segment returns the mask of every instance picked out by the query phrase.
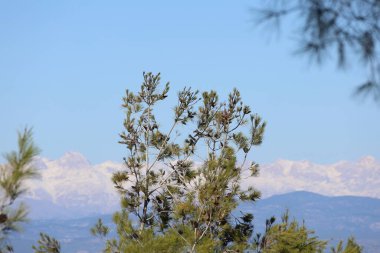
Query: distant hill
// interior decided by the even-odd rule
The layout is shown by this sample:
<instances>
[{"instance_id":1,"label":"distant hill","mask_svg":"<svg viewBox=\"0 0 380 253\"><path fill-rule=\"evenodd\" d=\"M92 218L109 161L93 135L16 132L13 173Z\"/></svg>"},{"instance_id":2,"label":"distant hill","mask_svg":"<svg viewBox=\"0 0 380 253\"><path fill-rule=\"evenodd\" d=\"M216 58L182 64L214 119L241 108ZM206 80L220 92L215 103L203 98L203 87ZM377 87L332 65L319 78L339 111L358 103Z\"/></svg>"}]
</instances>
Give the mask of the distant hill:
<instances>
[{"instance_id":1,"label":"distant hill","mask_svg":"<svg viewBox=\"0 0 380 253\"><path fill-rule=\"evenodd\" d=\"M286 209L290 209L290 216L295 218L300 221L305 220L307 227L316 230L319 237L324 239L329 240L333 243L341 239L345 239L351 235L355 236L360 243L365 246L366 252L380 252L380 199L364 197L347 196L341 197L329 197L309 192L300 191L270 197L259 201L256 203L242 203L236 212L243 211L253 211L255 218L255 232L262 232L264 228L265 219L275 215L278 219ZM89 230L99 217L103 218L107 224L112 224L111 219L111 215L100 215L98 216L92 216L75 219L63 219L41 220L33 220L25 226L25 233L14 235L11 240L14 244L16 253L19 252L24 253L31 252L31 245L37 241L39 232L42 231L54 236L62 242L63 250L64 253L90 253L100 252L104 243L90 235Z\"/></svg>"},{"instance_id":2,"label":"distant hill","mask_svg":"<svg viewBox=\"0 0 380 253\"><path fill-rule=\"evenodd\" d=\"M275 196L261 200L254 204L243 203L239 206L239 210L254 212L255 219L256 231L263 231L266 219L274 215L279 222L282 213L288 208L290 212L290 217L293 217L302 222L304 220L307 227L316 231L319 237L328 240L333 244L340 240L345 239L352 235L366 248L366 252L380 252L380 199L365 197L348 196L334 197L330 197L303 191L299 191Z\"/></svg>"}]
</instances>

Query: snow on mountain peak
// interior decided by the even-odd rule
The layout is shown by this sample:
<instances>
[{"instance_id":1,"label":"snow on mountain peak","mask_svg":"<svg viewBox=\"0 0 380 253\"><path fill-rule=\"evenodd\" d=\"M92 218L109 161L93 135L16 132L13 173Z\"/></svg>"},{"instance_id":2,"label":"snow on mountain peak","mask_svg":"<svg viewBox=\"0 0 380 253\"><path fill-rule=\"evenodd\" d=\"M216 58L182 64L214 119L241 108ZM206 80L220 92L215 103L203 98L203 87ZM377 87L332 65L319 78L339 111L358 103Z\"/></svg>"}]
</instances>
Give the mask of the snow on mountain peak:
<instances>
[{"instance_id":1,"label":"snow on mountain peak","mask_svg":"<svg viewBox=\"0 0 380 253\"><path fill-rule=\"evenodd\" d=\"M67 152L61 157L57 160L53 162L55 162L57 166L69 169L80 169L87 168L91 166L90 162L80 153L76 152Z\"/></svg>"},{"instance_id":2,"label":"snow on mountain peak","mask_svg":"<svg viewBox=\"0 0 380 253\"><path fill-rule=\"evenodd\" d=\"M371 166L376 164L376 159L372 156L365 156L361 158L358 163L364 166Z\"/></svg>"},{"instance_id":3,"label":"snow on mountain peak","mask_svg":"<svg viewBox=\"0 0 380 253\"><path fill-rule=\"evenodd\" d=\"M87 215L95 213L109 213L119 208L119 196L111 181L112 174L116 171L123 169L124 164L108 161L100 164L92 165L81 153L69 152L56 160L51 160L41 157L36 158L36 167L40 168L41 180L30 180L28 184L30 190L27 197L28 202L32 204L32 216L41 218L41 214L45 217L54 217L54 211L49 214L47 210L60 210L60 216L63 212L71 212L78 217L78 214ZM343 161L331 164L318 164L307 161L301 161L279 160L273 163L262 165L259 177L246 179L242 182L243 188L252 185L261 191L264 197L300 190L309 191L331 196L344 195L366 196L380 198L380 162L372 157L368 156L354 162ZM47 204L52 208L46 208Z\"/></svg>"},{"instance_id":4,"label":"snow on mountain peak","mask_svg":"<svg viewBox=\"0 0 380 253\"><path fill-rule=\"evenodd\" d=\"M273 163L261 166L259 177L246 180L245 185L252 185L261 190L264 197L288 192L301 190L305 191L309 191L332 196L345 195L366 196L380 198L380 190L378 186L380 183L380 162L371 156L366 156L355 162L342 161L331 164L318 164L307 161L299 161L279 160Z\"/></svg>"},{"instance_id":5,"label":"snow on mountain peak","mask_svg":"<svg viewBox=\"0 0 380 253\"><path fill-rule=\"evenodd\" d=\"M68 152L56 160L51 160L41 157L37 157L35 161L35 167L40 168L41 180L29 180L28 183L29 192L26 198L30 200L50 202L52 205L86 215L95 211L102 213L108 213L116 209L119 203L119 197L113 186L111 179L113 172L122 169L121 164L108 161L104 163L96 165L91 165L87 159L82 154L74 152ZM32 215L38 216L38 210L32 211ZM46 213L45 209L46 218L54 214Z\"/></svg>"}]
</instances>

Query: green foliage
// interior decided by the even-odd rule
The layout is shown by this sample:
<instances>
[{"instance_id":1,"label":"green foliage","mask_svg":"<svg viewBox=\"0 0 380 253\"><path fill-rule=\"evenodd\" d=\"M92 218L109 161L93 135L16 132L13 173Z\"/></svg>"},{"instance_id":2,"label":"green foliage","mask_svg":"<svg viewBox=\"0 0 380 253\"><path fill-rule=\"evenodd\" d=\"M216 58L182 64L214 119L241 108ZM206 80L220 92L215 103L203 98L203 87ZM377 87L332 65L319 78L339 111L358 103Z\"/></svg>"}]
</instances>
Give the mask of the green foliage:
<instances>
[{"instance_id":1,"label":"green foliage","mask_svg":"<svg viewBox=\"0 0 380 253\"><path fill-rule=\"evenodd\" d=\"M51 237L46 234L42 233L40 233L40 238L38 241L38 246L32 246L32 249L33 247L35 253L60 253L60 244L55 238Z\"/></svg>"},{"instance_id":2,"label":"green foliage","mask_svg":"<svg viewBox=\"0 0 380 253\"><path fill-rule=\"evenodd\" d=\"M24 185L26 180L34 178L38 176L37 169L32 164L33 157L39 154L39 150L35 145L33 141L31 129L25 129L22 133L18 132L18 150L5 154L6 164L0 166L0 190L1 194L0 203L0 252L12 252L11 246L7 243L7 237L10 231L19 231L19 223L26 221L27 214L27 210L24 204L20 204L14 208L14 201L21 196L26 190Z\"/></svg>"},{"instance_id":3,"label":"green foliage","mask_svg":"<svg viewBox=\"0 0 380 253\"><path fill-rule=\"evenodd\" d=\"M104 225L102 220L100 219L98 219L98 221L90 230L91 234L94 236L104 237L108 235L109 231L109 227L108 227Z\"/></svg>"},{"instance_id":4,"label":"green foliage","mask_svg":"<svg viewBox=\"0 0 380 253\"><path fill-rule=\"evenodd\" d=\"M106 252L160 252L160 245L166 245L161 252L217 252L243 250L250 246L248 242L253 230L253 215L244 213L239 217L231 216L239 201L256 201L261 194L251 186L247 189L241 189L240 184L242 173L250 170L251 176L258 176L258 165L254 163L250 166L245 165L249 151L262 143L265 124L258 115L252 114L249 106L243 104L239 91L233 90L226 101L220 101L216 91L203 92L201 97L197 96L200 92L185 88L178 93L178 102L174 109L173 117L169 132L163 132L155 116L155 106L166 99L169 89L169 82L165 85L163 90L159 92L160 74L144 73L144 80L137 95L127 89L123 102L125 110L124 131L120 135L122 143L129 152L125 158L125 170L116 172L112 179L115 187L121 195L121 212L115 214L114 221L117 225L118 239L107 240ZM138 224L132 224L129 219L130 214L138 218ZM177 142L181 134L186 137L183 143ZM238 162L238 157L243 158Z\"/></svg>"},{"instance_id":5,"label":"green foliage","mask_svg":"<svg viewBox=\"0 0 380 253\"><path fill-rule=\"evenodd\" d=\"M262 237L259 233L255 238L253 247L257 253L320 253L324 252L327 242L318 239L318 237L314 235L314 231L307 229L305 224L300 225L296 220L289 221L288 211L283 215L281 223L277 224L274 224L275 220L274 217L266 221L266 232Z\"/></svg>"},{"instance_id":6,"label":"green foliage","mask_svg":"<svg viewBox=\"0 0 380 253\"><path fill-rule=\"evenodd\" d=\"M340 241L336 247L332 247L331 249L331 253L361 253L363 252L363 248L359 245L358 245L353 237L352 237L348 239L345 247L343 249L343 241Z\"/></svg>"}]
</instances>

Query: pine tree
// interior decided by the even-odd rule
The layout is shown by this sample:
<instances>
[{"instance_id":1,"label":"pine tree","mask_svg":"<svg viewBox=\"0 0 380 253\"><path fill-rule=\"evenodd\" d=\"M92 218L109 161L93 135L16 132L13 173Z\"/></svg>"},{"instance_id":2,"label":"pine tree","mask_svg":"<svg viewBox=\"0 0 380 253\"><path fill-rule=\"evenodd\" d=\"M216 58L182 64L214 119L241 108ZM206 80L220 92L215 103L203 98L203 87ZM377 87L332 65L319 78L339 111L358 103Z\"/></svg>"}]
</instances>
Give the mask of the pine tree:
<instances>
[{"instance_id":1,"label":"pine tree","mask_svg":"<svg viewBox=\"0 0 380 253\"><path fill-rule=\"evenodd\" d=\"M170 130L165 134L155 115L155 107L157 103L166 100L169 89L169 82L165 85L163 90L159 92L160 74L144 73L144 80L137 95L127 90L123 102L126 113L124 124L125 131L120 134L122 144L126 147L128 154L124 159L125 169L114 174L113 181L121 196L122 210L113 216L117 227L118 238L107 241L106 252L240 252L249 247L248 241L253 231L253 214L243 213L238 218L231 213L241 201L255 201L260 197L260 193L252 187L243 190L240 185L242 174L249 172L249 176L258 176L258 164L254 163L247 167L246 162L249 151L262 143L265 124L258 115L252 114L249 106L243 104L239 91L234 89L225 102L220 101L216 91L204 92L200 99L197 92L187 87L178 93L178 102L175 108ZM183 143L175 141L182 138L183 134L187 133ZM131 221L131 217L137 219L137 225ZM94 227L94 234L102 229Z\"/></svg>"},{"instance_id":2,"label":"pine tree","mask_svg":"<svg viewBox=\"0 0 380 253\"><path fill-rule=\"evenodd\" d=\"M15 205L15 201L26 191L25 182L27 179L36 178L38 175L37 170L32 163L33 158L39 153L39 150L33 141L32 134L32 130L26 128L22 133L18 132L18 150L5 154L6 164L0 166L0 190L1 194L0 201L0 252L13 252L13 247L9 244L8 237L9 233L13 231L18 231L20 228L19 224L27 220L27 211L26 206L22 203L16 206Z\"/></svg>"}]
</instances>

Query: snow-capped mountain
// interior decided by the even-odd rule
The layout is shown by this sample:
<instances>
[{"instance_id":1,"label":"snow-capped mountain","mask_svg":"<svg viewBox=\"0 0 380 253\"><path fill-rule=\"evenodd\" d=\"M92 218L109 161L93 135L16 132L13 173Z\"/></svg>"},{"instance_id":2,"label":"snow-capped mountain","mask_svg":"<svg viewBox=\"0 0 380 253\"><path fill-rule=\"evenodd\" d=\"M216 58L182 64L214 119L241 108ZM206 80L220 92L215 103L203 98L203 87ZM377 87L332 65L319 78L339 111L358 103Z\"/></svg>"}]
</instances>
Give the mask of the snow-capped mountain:
<instances>
[{"instance_id":1,"label":"snow-capped mountain","mask_svg":"<svg viewBox=\"0 0 380 253\"><path fill-rule=\"evenodd\" d=\"M30 180L28 183L29 190L25 198L27 203L31 206L31 217L37 218L70 217L74 216L79 217L94 214L108 213L114 211L118 205L119 201L119 197L111 182L111 177L113 172L122 168L121 164L109 161L96 165L92 165L83 155L74 152L70 152L65 154L60 158L56 160L50 160L40 157L36 157L35 164L40 170L41 178L38 180ZM41 210L42 207L47 210L45 211Z\"/></svg>"},{"instance_id":2,"label":"snow-capped mountain","mask_svg":"<svg viewBox=\"0 0 380 253\"><path fill-rule=\"evenodd\" d=\"M308 191L330 196L339 196L346 195L363 196L380 198L380 162L370 156L366 156L355 162L341 161L331 164L318 164L307 161L299 161L279 160L270 164L263 165L258 178L250 179L247 183L252 183L267 197L276 194L280 194L295 191Z\"/></svg>"},{"instance_id":3,"label":"snow-capped mountain","mask_svg":"<svg viewBox=\"0 0 380 253\"><path fill-rule=\"evenodd\" d=\"M36 158L35 165L40 169L41 179L28 181L29 190L24 199L31 208L31 218L61 218L82 217L94 214L111 213L119 207L119 195L115 190L111 181L112 172L123 168L123 164L109 161L95 165L91 164L81 153L70 152L55 160L51 160L41 157ZM264 197L300 190L313 192L330 196L350 195L380 198L380 162L369 155L355 162L342 161L331 164L316 164L309 161L299 161L279 160L273 163L262 165L259 177L246 179L242 182L244 186L251 185L262 191Z\"/></svg>"}]
</instances>

